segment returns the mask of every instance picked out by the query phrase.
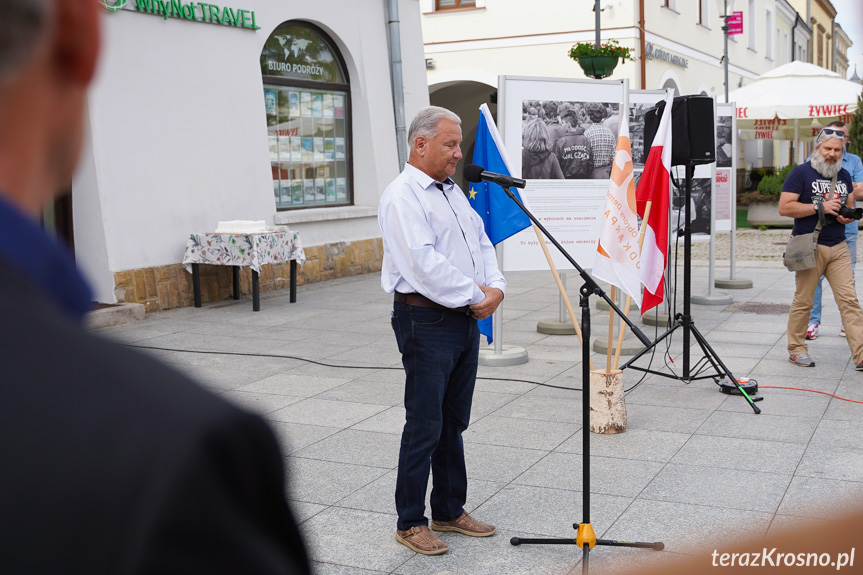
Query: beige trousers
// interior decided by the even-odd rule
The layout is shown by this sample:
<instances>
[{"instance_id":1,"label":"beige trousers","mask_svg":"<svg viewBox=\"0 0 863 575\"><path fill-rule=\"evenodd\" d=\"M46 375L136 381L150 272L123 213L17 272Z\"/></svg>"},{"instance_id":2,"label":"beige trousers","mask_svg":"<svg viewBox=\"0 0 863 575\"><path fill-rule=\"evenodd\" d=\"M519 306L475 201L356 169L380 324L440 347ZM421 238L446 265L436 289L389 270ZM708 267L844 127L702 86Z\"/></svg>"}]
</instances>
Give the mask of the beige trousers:
<instances>
[{"instance_id":1,"label":"beige trousers","mask_svg":"<svg viewBox=\"0 0 863 575\"><path fill-rule=\"evenodd\" d=\"M850 256L845 241L833 246L817 245L816 265L813 269L796 272L796 290L789 314L787 333L789 354L809 353L805 337L809 315L813 302L814 293L821 275L825 276L832 288L846 333L848 343L855 365L863 363L863 312L858 302Z\"/></svg>"}]
</instances>

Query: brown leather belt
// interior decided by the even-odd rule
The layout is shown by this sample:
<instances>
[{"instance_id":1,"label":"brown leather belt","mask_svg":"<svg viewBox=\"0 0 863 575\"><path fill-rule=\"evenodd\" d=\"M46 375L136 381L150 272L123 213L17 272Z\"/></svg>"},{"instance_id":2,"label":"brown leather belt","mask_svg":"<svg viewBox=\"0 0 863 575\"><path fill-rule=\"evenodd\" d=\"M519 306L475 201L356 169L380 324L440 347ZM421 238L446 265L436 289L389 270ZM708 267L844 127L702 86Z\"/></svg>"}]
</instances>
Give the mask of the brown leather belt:
<instances>
[{"instance_id":1,"label":"brown leather belt","mask_svg":"<svg viewBox=\"0 0 863 575\"><path fill-rule=\"evenodd\" d=\"M471 315L471 311L469 306L464 306L457 308L449 308L435 302L418 293L411 293L405 294L396 291L394 294L394 301L408 305L422 307L440 309L450 311L467 315Z\"/></svg>"}]
</instances>

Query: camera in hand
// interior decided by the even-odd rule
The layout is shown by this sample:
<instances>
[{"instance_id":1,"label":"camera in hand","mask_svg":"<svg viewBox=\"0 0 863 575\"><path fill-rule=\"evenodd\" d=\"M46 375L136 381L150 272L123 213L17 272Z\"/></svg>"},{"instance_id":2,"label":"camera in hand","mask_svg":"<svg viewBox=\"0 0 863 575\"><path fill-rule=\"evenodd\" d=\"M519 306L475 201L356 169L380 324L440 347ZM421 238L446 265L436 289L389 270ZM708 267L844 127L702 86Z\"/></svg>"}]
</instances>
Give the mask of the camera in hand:
<instances>
[{"instance_id":1,"label":"camera in hand","mask_svg":"<svg viewBox=\"0 0 863 575\"><path fill-rule=\"evenodd\" d=\"M863 216L863 208L851 208L845 205L840 206L838 216L850 219L856 220L860 220Z\"/></svg>"}]
</instances>

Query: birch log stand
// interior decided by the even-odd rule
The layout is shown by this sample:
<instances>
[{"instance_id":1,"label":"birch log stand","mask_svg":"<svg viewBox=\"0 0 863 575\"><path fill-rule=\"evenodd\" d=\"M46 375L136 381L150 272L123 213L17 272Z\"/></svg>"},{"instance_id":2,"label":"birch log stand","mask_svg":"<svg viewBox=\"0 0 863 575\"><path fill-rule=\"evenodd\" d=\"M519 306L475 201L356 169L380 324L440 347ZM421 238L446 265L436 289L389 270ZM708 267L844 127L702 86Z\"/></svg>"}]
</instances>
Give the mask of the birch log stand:
<instances>
[{"instance_id":1,"label":"birch log stand","mask_svg":"<svg viewBox=\"0 0 863 575\"><path fill-rule=\"evenodd\" d=\"M590 423L589 428L591 432L601 434L618 434L626 431L627 417L625 405L623 381L623 374L621 370L615 369L608 371L595 369L590 371Z\"/></svg>"}]
</instances>

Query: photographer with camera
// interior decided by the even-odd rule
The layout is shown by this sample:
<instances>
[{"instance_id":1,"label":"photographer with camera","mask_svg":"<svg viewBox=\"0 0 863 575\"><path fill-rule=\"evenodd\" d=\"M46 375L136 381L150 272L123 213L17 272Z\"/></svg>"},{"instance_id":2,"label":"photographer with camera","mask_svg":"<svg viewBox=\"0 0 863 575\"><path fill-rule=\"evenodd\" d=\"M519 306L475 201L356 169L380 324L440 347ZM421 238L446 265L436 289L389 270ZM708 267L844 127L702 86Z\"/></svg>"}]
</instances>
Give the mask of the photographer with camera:
<instances>
[{"instance_id":1,"label":"photographer with camera","mask_svg":"<svg viewBox=\"0 0 863 575\"><path fill-rule=\"evenodd\" d=\"M860 157L848 151L847 147L850 140L846 123L841 121L834 121L827 124L826 128L837 128L843 130L846 148L843 153L841 166L850 173L854 187L856 199L863 199L863 162ZM819 280L815 293L806 334L806 340L815 340L819 334L819 327L821 323L822 276ZM856 263L858 233L859 229L857 220L846 225L845 232L845 238L851 259L852 274ZM839 336L846 336L844 325L840 329Z\"/></svg>"},{"instance_id":2,"label":"photographer with camera","mask_svg":"<svg viewBox=\"0 0 863 575\"><path fill-rule=\"evenodd\" d=\"M809 355L805 337L809 313L813 303L813 296L821 276L827 277L837 302L856 369L863 372L863 313L857 299L850 256L845 239L845 225L860 217L854 207L853 184L849 173L841 167L844 147L844 131L834 128L823 128L815 140L815 149L810 160L794 168L785 180L779 203L780 215L794 218L793 235L812 233L821 220L814 268L796 271L796 292L790 310L787 330L789 361L800 366L811 367L815 365Z\"/></svg>"}]
</instances>

